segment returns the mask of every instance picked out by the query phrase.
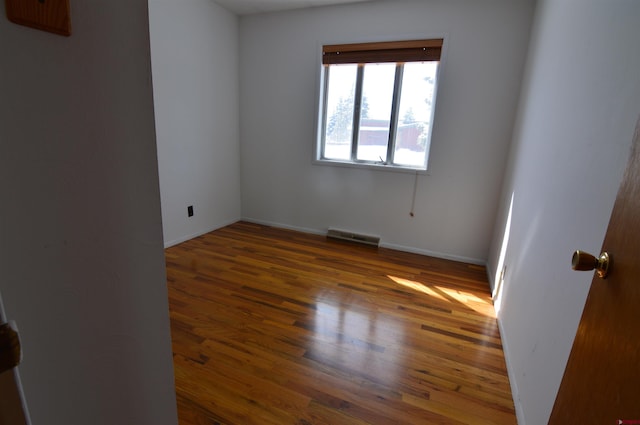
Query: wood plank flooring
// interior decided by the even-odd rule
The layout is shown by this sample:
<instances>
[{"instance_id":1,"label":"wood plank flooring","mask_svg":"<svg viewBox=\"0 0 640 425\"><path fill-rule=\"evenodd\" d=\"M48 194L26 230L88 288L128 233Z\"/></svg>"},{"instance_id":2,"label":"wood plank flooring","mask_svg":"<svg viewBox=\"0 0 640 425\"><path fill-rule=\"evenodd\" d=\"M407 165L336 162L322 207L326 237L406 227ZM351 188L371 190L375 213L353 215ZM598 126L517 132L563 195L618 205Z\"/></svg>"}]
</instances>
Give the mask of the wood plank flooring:
<instances>
[{"instance_id":1,"label":"wood plank flooring","mask_svg":"<svg viewBox=\"0 0 640 425\"><path fill-rule=\"evenodd\" d=\"M325 237L239 222L166 250L175 374L180 425L224 424L327 425L358 424L516 424L499 333L483 267L326 239Z\"/></svg>"}]
</instances>

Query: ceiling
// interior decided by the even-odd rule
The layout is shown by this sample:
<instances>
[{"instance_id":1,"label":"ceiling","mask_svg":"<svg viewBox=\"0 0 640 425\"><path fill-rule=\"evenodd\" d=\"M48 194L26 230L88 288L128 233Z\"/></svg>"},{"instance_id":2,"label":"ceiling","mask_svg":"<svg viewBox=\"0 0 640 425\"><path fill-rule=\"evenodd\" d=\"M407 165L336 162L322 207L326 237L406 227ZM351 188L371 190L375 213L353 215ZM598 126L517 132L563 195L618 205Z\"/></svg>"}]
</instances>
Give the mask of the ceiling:
<instances>
[{"instance_id":1,"label":"ceiling","mask_svg":"<svg viewBox=\"0 0 640 425\"><path fill-rule=\"evenodd\" d=\"M218 4L227 9L239 15L244 15L280 11L294 9L306 8L330 5L353 3L372 0L213 0Z\"/></svg>"}]
</instances>

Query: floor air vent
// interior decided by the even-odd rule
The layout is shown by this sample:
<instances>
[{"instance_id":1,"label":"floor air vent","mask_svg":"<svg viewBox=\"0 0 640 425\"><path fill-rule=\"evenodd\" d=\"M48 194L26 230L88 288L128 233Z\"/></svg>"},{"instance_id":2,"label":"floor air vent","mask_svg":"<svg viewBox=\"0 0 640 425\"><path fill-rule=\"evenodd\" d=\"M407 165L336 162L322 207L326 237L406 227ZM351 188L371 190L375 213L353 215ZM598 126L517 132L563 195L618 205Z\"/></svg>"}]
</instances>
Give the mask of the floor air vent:
<instances>
[{"instance_id":1,"label":"floor air vent","mask_svg":"<svg viewBox=\"0 0 640 425\"><path fill-rule=\"evenodd\" d=\"M341 230L329 228L327 235L328 238L338 239L360 243L377 247L379 244L380 238L376 236L367 235L354 233L352 232Z\"/></svg>"}]
</instances>

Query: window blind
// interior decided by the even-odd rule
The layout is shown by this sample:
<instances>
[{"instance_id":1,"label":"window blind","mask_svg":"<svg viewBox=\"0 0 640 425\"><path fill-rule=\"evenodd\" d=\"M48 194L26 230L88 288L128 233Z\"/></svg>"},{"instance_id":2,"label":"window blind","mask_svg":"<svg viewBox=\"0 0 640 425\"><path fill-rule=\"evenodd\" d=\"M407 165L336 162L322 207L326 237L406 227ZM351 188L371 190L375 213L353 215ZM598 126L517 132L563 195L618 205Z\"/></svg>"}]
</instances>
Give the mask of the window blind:
<instances>
[{"instance_id":1,"label":"window blind","mask_svg":"<svg viewBox=\"0 0 640 425\"><path fill-rule=\"evenodd\" d=\"M430 39L428 40L417 40L348 44L336 45L327 45L323 46L323 65L340 64L367 63L398 62L440 61L443 39Z\"/></svg>"}]
</instances>

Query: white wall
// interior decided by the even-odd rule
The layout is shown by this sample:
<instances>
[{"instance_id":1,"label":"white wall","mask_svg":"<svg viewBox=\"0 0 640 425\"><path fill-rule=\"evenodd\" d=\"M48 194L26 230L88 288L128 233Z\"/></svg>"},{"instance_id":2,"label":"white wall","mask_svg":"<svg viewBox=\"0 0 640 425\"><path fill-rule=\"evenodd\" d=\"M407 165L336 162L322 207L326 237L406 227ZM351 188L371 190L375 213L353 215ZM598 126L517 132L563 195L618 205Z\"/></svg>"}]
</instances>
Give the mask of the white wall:
<instances>
[{"instance_id":1,"label":"white wall","mask_svg":"<svg viewBox=\"0 0 640 425\"><path fill-rule=\"evenodd\" d=\"M502 293L499 300L499 319L520 425L547 423L565 367L592 278L592 273L570 271L571 252L579 248L598 255L625 164L636 120L640 112L640 3L633 0L541 0L537 9L522 96L489 264L492 277L496 274L510 199L513 193L513 210L510 235L504 263L507 267Z\"/></svg>"},{"instance_id":2,"label":"white wall","mask_svg":"<svg viewBox=\"0 0 640 425\"><path fill-rule=\"evenodd\" d=\"M240 216L239 100L238 57L238 18L210 0L149 0L149 6L155 106L162 211L165 246L170 246L238 220ZM189 218L186 211L189 204L194 206L194 216Z\"/></svg>"},{"instance_id":3,"label":"white wall","mask_svg":"<svg viewBox=\"0 0 640 425\"><path fill-rule=\"evenodd\" d=\"M377 2L241 17L241 100L242 214L245 219L320 232L331 226L381 236L383 245L483 263L487 257L521 79L533 8L532 1L495 0L490 2L430 0ZM446 36L446 60L442 66L432 143L430 176L419 175L414 218L410 214L415 174L312 165L321 45L333 43L439 36Z\"/></svg>"},{"instance_id":4,"label":"white wall","mask_svg":"<svg viewBox=\"0 0 640 425\"><path fill-rule=\"evenodd\" d=\"M20 372L33 423L50 425L177 424L173 378L153 114L147 4L145 0L120 1L71 1L73 33L69 38L14 25L0 11L0 199L0 288L8 317L16 321L21 332L24 354Z\"/></svg>"}]
</instances>

